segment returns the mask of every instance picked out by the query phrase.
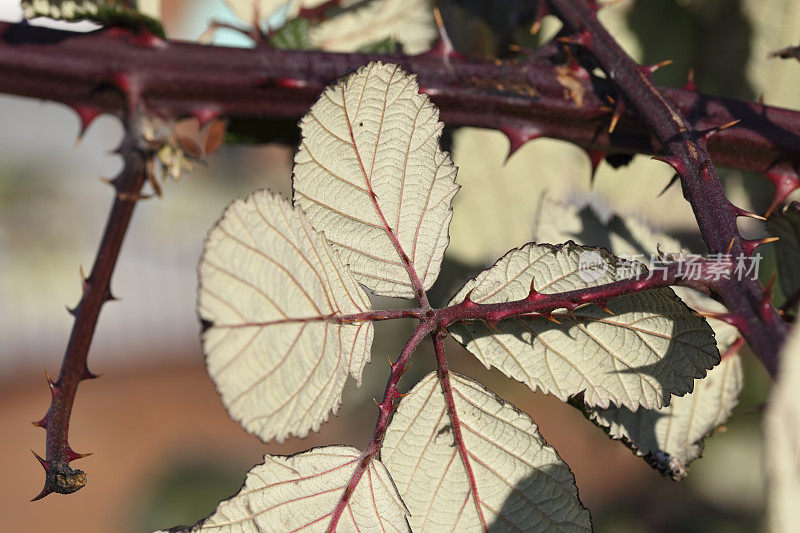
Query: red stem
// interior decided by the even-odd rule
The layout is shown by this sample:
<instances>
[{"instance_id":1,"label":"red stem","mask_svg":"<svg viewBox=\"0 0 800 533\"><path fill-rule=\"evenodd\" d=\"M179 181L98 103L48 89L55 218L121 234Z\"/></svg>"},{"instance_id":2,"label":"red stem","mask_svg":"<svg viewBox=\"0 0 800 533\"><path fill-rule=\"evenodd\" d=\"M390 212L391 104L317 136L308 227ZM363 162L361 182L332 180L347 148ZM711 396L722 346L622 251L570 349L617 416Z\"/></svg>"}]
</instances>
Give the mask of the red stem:
<instances>
[{"instance_id":1,"label":"red stem","mask_svg":"<svg viewBox=\"0 0 800 533\"><path fill-rule=\"evenodd\" d=\"M46 459L39 459L46 472L45 488L33 500L42 498L51 492L64 493L75 492L84 486L86 476L82 471L71 468L68 463L85 455L73 451L68 443L69 421L78 385L82 380L97 377L89 371L87 364L88 353L102 305L113 298L110 287L110 282L133 211L146 177L145 155L136 147L139 137L138 131L131 131L135 126L128 125L125 137L119 151L124 160L124 167L121 173L112 183L116 189L116 194L97 253L90 276L84 280L82 298L74 310L75 320L64 356L58 379L50 384L52 396L51 404L45 417L34 424L46 428Z\"/></svg>"},{"instance_id":2,"label":"red stem","mask_svg":"<svg viewBox=\"0 0 800 533\"><path fill-rule=\"evenodd\" d=\"M728 253L734 256L750 255L758 243L742 239L737 227L737 218L740 214L727 198L707 148L706 137L697 130L651 81L649 73L630 58L606 31L596 17L597 3L578 0L549 0L551 7L564 24L575 32L574 43L588 49L609 77L617 85L631 107L637 111L662 144L666 161L673 166L680 176L684 195L691 204L703 239L710 253ZM739 329L773 378L777 374L779 351L788 329L771 305L763 306L764 292L757 280L731 280L721 280L715 288L729 308L743 323Z\"/></svg>"},{"instance_id":3,"label":"red stem","mask_svg":"<svg viewBox=\"0 0 800 533\"><path fill-rule=\"evenodd\" d=\"M575 80L584 96L581 106L567 97L556 67L545 59L495 62L456 57L448 59L451 68L444 68L441 55L408 56L230 48L171 41L148 40L120 29L82 34L0 22L0 92L56 101L72 106L86 106L121 117L126 106L116 93L97 89L112 71L127 72L140 86L145 109L166 117L215 116L298 118L306 112L326 86L371 60L390 61L417 75L422 89L441 110L441 117L447 124L486 127L501 130L512 138L524 139L542 136L568 140L580 146L602 152L657 153L662 146L636 114L624 114L612 135L606 131L611 114L606 95L616 95L616 88L611 81L586 76ZM696 127L705 128L741 119L738 125L711 142L711 153L718 164L764 173L771 169L795 178L800 155L800 112L710 96L679 89L663 89L663 94L684 116L691 116Z\"/></svg>"},{"instance_id":4,"label":"red stem","mask_svg":"<svg viewBox=\"0 0 800 533\"><path fill-rule=\"evenodd\" d=\"M438 323L432 316L421 321L403 348L398 359L391 367L391 372L385 390L383 400L378 406L379 414L375 429L366 448L360 457L358 464L342 494L332 515L327 531L330 533L335 532L338 521L346 507L357 485L373 458L379 455L383 440L395 407L394 401L401 398L398 388L399 381L407 369L411 356L424 337L436 329Z\"/></svg>"},{"instance_id":5,"label":"red stem","mask_svg":"<svg viewBox=\"0 0 800 533\"><path fill-rule=\"evenodd\" d=\"M488 531L486 520L481 507L475 478L466 446L464 442L459 419L455 406L445 351L442 339L444 334L441 330L432 334L437 364L437 376L443 393L448 414L450 420L455 442L464 466L476 509L479 516L483 531Z\"/></svg>"}]
</instances>

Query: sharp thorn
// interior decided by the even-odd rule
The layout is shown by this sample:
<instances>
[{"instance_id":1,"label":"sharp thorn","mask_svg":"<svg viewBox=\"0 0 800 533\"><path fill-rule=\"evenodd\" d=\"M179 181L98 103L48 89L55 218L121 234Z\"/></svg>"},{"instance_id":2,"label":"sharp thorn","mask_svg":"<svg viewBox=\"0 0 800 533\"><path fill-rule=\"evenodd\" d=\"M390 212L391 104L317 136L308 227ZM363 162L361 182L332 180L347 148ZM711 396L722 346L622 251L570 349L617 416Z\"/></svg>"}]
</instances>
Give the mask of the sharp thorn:
<instances>
[{"instance_id":1,"label":"sharp thorn","mask_svg":"<svg viewBox=\"0 0 800 533\"><path fill-rule=\"evenodd\" d=\"M773 184L774 190L774 198L765 216L769 217L780 204L795 190L800 186L800 176L793 170L774 168L767 171L765 175L769 181Z\"/></svg>"},{"instance_id":2,"label":"sharp thorn","mask_svg":"<svg viewBox=\"0 0 800 533\"><path fill-rule=\"evenodd\" d=\"M652 65L640 66L640 70L647 75L650 76L655 72L661 68L669 65L673 63L674 60L668 59Z\"/></svg>"},{"instance_id":3,"label":"sharp thorn","mask_svg":"<svg viewBox=\"0 0 800 533\"><path fill-rule=\"evenodd\" d=\"M32 421L31 423L35 426L46 429L48 420L48 416L46 414L43 418L37 421Z\"/></svg>"},{"instance_id":4,"label":"sharp thorn","mask_svg":"<svg viewBox=\"0 0 800 533\"><path fill-rule=\"evenodd\" d=\"M777 237L768 237L761 239L742 239L742 245L744 252L748 255L752 255L757 248L762 245L777 241L780 239Z\"/></svg>"},{"instance_id":5,"label":"sharp thorn","mask_svg":"<svg viewBox=\"0 0 800 533\"><path fill-rule=\"evenodd\" d=\"M762 216L756 214L745 210L732 204L731 203L732 212L738 217L745 217L752 218L757 220L766 221L766 218Z\"/></svg>"},{"instance_id":6,"label":"sharp thorn","mask_svg":"<svg viewBox=\"0 0 800 533\"><path fill-rule=\"evenodd\" d=\"M684 90L689 91L696 92L695 74L694 69L690 67L687 77L686 83L683 88Z\"/></svg>"},{"instance_id":7,"label":"sharp thorn","mask_svg":"<svg viewBox=\"0 0 800 533\"><path fill-rule=\"evenodd\" d=\"M452 59L465 57L457 51L456 51L449 37L438 7L434 7L433 11L435 23L439 34L438 38L432 47L427 51L420 55L427 57L437 58L441 59L446 66L451 68L450 61Z\"/></svg>"},{"instance_id":8,"label":"sharp thorn","mask_svg":"<svg viewBox=\"0 0 800 533\"><path fill-rule=\"evenodd\" d=\"M495 322L487 321L486 322L487 326L492 330L495 332L499 334L501 333L499 329L497 327Z\"/></svg>"},{"instance_id":9,"label":"sharp thorn","mask_svg":"<svg viewBox=\"0 0 800 533\"><path fill-rule=\"evenodd\" d=\"M610 310L607 306L607 304L601 304L603 305L598 304L604 311L613 316L616 316L615 313Z\"/></svg>"},{"instance_id":10,"label":"sharp thorn","mask_svg":"<svg viewBox=\"0 0 800 533\"><path fill-rule=\"evenodd\" d=\"M44 468L45 472L45 473L49 473L52 469L52 467L49 462L44 459L40 456L33 450L31 450L32 453L42 466Z\"/></svg>"},{"instance_id":11,"label":"sharp thorn","mask_svg":"<svg viewBox=\"0 0 800 533\"><path fill-rule=\"evenodd\" d=\"M727 248L726 255L730 255L731 251L735 241L735 237L733 238L732 238Z\"/></svg>"},{"instance_id":12,"label":"sharp thorn","mask_svg":"<svg viewBox=\"0 0 800 533\"><path fill-rule=\"evenodd\" d=\"M92 455L91 453L78 453L73 450L67 445L66 452L67 462L71 462L71 461L79 459Z\"/></svg>"},{"instance_id":13,"label":"sharp thorn","mask_svg":"<svg viewBox=\"0 0 800 533\"><path fill-rule=\"evenodd\" d=\"M50 478L46 478L45 486L39 494L30 500L32 502L37 501L43 498L53 492L53 491L49 486L48 479Z\"/></svg>"},{"instance_id":14,"label":"sharp thorn","mask_svg":"<svg viewBox=\"0 0 800 533\"><path fill-rule=\"evenodd\" d=\"M550 314L544 314L541 316L543 316L550 321L556 323L556 324L561 325L561 322L556 319Z\"/></svg>"},{"instance_id":15,"label":"sharp thorn","mask_svg":"<svg viewBox=\"0 0 800 533\"><path fill-rule=\"evenodd\" d=\"M102 374L96 374L92 372L88 369L88 366L84 366L83 372L82 373L81 380L96 379L102 376Z\"/></svg>"},{"instance_id":16,"label":"sharp thorn","mask_svg":"<svg viewBox=\"0 0 800 533\"><path fill-rule=\"evenodd\" d=\"M593 185L597 172L598 168L608 152L601 150L591 150L585 150L590 160L591 168L590 185Z\"/></svg>"},{"instance_id":17,"label":"sharp thorn","mask_svg":"<svg viewBox=\"0 0 800 533\"><path fill-rule=\"evenodd\" d=\"M391 359L390 355L387 352L387 359L390 367L393 367L394 365L394 364Z\"/></svg>"},{"instance_id":18,"label":"sharp thorn","mask_svg":"<svg viewBox=\"0 0 800 533\"><path fill-rule=\"evenodd\" d=\"M499 131L503 133L509 140L509 150L506 156L504 163L507 163L510 157L525 144L529 141L534 140L542 136L541 132L538 128L527 126L505 126L499 128Z\"/></svg>"},{"instance_id":19,"label":"sharp thorn","mask_svg":"<svg viewBox=\"0 0 800 533\"><path fill-rule=\"evenodd\" d=\"M621 116L622 112L621 106L617 105L614 110L608 129L608 133L611 134L613 133Z\"/></svg>"},{"instance_id":20,"label":"sharp thorn","mask_svg":"<svg viewBox=\"0 0 800 533\"><path fill-rule=\"evenodd\" d=\"M463 299L462 304L469 306L471 305L475 305L475 303L472 299L472 295L474 290L474 288L470 289Z\"/></svg>"},{"instance_id":21,"label":"sharp thorn","mask_svg":"<svg viewBox=\"0 0 800 533\"><path fill-rule=\"evenodd\" d=\"M679 174L683 174L685 170L685 166L682 160L674 156L660 155L656 155L651 157L651 159L663 162L671 166Z\"/></svg>"},{"instance_id":22,"label":"sharp thorn","mask_svg":"<svg viewBox=\"0 0 800 533\"><path fill-rule=\"evenodd\" d=\"M532 277L531 279L528 296L526 297L530 300L536 299L539 295L539 293L535 288L535 277Z\"/></svg>"},{"instance_id":23,"label":"sharp thorn","mask_svg":"<svg viewBox=\"0 0 800 533\"><path fill-rule=\"evenodd\" d=\"M675 173L672 177L668 183L660 193L658 194L657 198L659 198L665 194L671 186L678 182L680 178L679 174Z\"/></svg>"},{"instance_id":24,"label":"sharp thorn","mask_svg":"<svg viewBox=\"0 0 800 533\"><path fill-rule=\"evenodd\" d=\"M380 411L381 407L381 406L373 396L372 399L372 400L376 406L377 406Z\"/></svg>"}]
</instances>

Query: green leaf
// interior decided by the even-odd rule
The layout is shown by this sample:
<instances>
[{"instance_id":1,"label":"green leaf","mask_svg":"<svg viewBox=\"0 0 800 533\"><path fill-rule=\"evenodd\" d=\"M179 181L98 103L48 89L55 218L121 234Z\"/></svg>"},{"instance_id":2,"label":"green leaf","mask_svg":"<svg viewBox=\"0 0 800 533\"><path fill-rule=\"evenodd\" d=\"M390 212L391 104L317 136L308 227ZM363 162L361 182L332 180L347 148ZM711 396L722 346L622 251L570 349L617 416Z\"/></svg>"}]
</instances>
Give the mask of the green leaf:
<instances>
[{"instance_id":1,"label":"green leaf","mask_svg":"<svg viewBox=\"0 0 800 533\"><path fill-rule=\"evenodd\" d=\"M314 49L309 32L311 24L307 19L301 18L296 18L289 21L269 36L269 42L272 47L280 49L309 50Z\"/></svg>"},{"instance_id":2,"label":"green leaf","mask_svg":"<svg viewBox=\"0 0 800 533\"><path fill-rule=\"evenodd\" d=\"M364 53L381 54L391 54L399 51L401 45L392 37L386 37L385 39L367 44L358 49L358 52Z\"/></svg>"},{"instance_id":3,"label":"green leaf","mask_svg":"<svg viewBox=\"0 0 800 533\"><path fill-rule=\"evenodd\" d=\"M770 234L780 239L774 244L777 256L777 263L781 290L787 299L796 298L800 290L800 202L793 202L768 218L767 227Z\"/></svg>"},{"instance_id":4,"label":"green leaf","mask_svg":"<svg viewBox=\"0 0 800 533\"><path fill-rule=\"evenodd\" d=\"M320 233L315 230L299 208L294 208L281 198L262 190L231 204L208 236L199 268L198 312L207 327L203 335L203 345L208 369L231 416L265 441L274 438L281 440L290 434L304 437L310 429L316 430L338 406L347 375L352 375L360 385L361 370L369 359L373 333L372 322L341 323L338 317L369 311L370 303L365 293Z\"/></svg>"},{"instance_id":5,"label":"green leaf","mask_svg":"<svg viewBox=\"0 0 800 533\"><path fill-rule=\"evenodd\" d=\"M589 514L579 501L573 475L567 466L544 440L530 417L497 397L478 383L456 374L450 374L454 403L475 485L473 489L454 437L444 395L435 374L431 373L421 380L402 401L387 431L382 454L383 460L409 510L413 531L480 531L482 515L490 531L589 531L591 527Z\"/></svg>"},{"instance_id":6,"label":"green leaf","mask_svg":"<svg viewBox=\"0 0 800 533\"><path fill-rule=\"evenodd\" d=\"M244 486L236 495L220 503L213 514L190 530L194 532L219 531L255 532L260 531L326 531L330 517L359 461L360 451L346 446L326 446L290 456L266 455L264 463L255 467L248 473ZM337 524L337 531L410 531L406 518L408 513L384 465L373 458L350 498L348 506Z\"/></svg>"},{"instance_id":7,"label":"green leaf","mask_svg":"<svg viewBox=\"0 0 800 533\"><path fill-rule=\"evenodd\" d=\"M797 505L800 500L800 404L797 397L800 386L800 329L795 325L789 334L781 353L780 374L770 396L769 403L764 420L765 457L768 493L768 518L771 531L777 533L797 530Z\"/></svg>"},{"instance_id":8,"label":"green leaf","mask_svg":"<svg viewBox=\"0 0 800 533\"><path fill-rule=\"evenodd\" d=\"M488 368L493 366L535 390L539 388L564 400L583 392L586 405L608 407L612 402L615 406L657 408L667 405L672 394L681 395L691 391L694 381L720 361L712 330L704 320L692 313L670 288L633 293L613 299L606 304L613 315L593 304L575 310L572 315L565 312L552 314L561 324L556 324L542 317L523 317L504 320L496 324L499 334L483 321L459 324L450 329L453 335ZM531 285L540 293L549 294L601 285L618 280L618 273L628 266L603 249L583 247L568 242L559 246L529 244L509 252L494 265L466 284L452 300L451 304L460 303L468 295L475 303L497 303L520 300L528 296Z\"/></svg>"},{"instance_id":9,"label":"green leaf","mask_svg":"<svg viewBox=\"0 0 800 533\"><path fill-rule=\"evenodd\" d=\"M451 201L459 187L455 184L456 169L439 144L442 128L438 111L426 95L420 94L415 76L408 75L395 65L374 62L361 68L350 77L327 89L301 121L303 140L295 157L293 189L295 203L304 209L311 221L335 247L358 281L380 295L406 297L416 296L406 260L424 288L428 290L438 276L443 255L449 241L448 228L452 216Z\"/></svg>"}]
</instances>

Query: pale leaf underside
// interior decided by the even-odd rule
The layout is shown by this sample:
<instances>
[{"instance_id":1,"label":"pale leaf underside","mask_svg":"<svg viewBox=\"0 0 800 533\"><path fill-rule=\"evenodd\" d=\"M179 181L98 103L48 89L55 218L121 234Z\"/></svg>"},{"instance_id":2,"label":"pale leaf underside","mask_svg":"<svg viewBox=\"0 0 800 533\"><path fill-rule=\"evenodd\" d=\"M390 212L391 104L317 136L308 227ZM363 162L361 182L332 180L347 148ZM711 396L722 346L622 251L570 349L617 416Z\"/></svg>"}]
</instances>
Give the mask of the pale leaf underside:
<instances>
[{"instance_id":1,"label":"pale leaf underside","mask_svg":"<svg viewBox=\"0 0 800 533\"><path fill-rule=\"evenodd\" d=\"M741 364L738 355L733 355L710 371L706 377L696 380L692 393L672 399L669 406L661 409L639 409L634 411L624 408L597 409L590 411L593 421L608 428L612 438L628 440L631 446L641 455L649 456L648 460L660 470L676 478L685 477L687 465L702 454L702 439L730 418L743 384ZM605 246L618 256L638 259L648 262L651 254L682 252L677 240L633 218L599 213L592 207L561 203L543 199L535 236L541 241L557 242L573 238L581 244ZM675 292L689 307L702 312L725 312L725 307L708 296L685 287L675 287ZM738 329L719 320L712 320L710 324L714 332L718 350L721 354L728 349L738 337Z\"/></svg>"},{"instance_id":2,"label":"pale leaf underside","mask_svg":"<svg viewBox=\"0 0 800 533\"><path fill-rule=\"evenodd\" d=\"M681 395L691 391L695 379L704 376L707 370L720 361L711 327L700 317L696 316L667 288L629 294L613 299L607 304L613 316L594 304L579 308L571 315L565 312L552 314L562 324L556 324L542 317L524 317L508 319L496 323L499 334L482 321L459 324L451 329L452 334L488 367L493 366L534 389L539 388L564 400L583 391L586 405L608 407L612 402L615 406L657 408L666 405L672 394ZM561 246L529 244L508 253L493 266L466 284L450 303L459 303L471 292L471 299L477 303L497 303L524 299L529 293L532 278L535 290L542 293L557 293L615 282L618 260L604 249L580 247L569 241ZM585 270L587 264L596 266Z\"/></svg>"},{"instance_id":3,"label":"pale leaf underside","mask_svg":"<svg viewBox=\"0 0 800 533\"><path fill-rule=\"evenodd\" d=\"M253 24L256 20L260 23L268 22L274 17L278 18L280 24L297 16L301 8L305 8L309 9L317 7L328 0L224 0L230 9L240 20L249 25Z\"/></svg>"},{"instance_id":4,"label":"pale leaf underside","mask_svg":"<svg viewBox=\"0 0 800 533\"><path fill-rule=\"evenodd\" d=\"M338 405L348 373L359 382L362 369L369 358L374 329L370 322L347 324L336 323L335 317L368 311L370 304L365 292L355 281L321 234L317 233L300 210L266 191L257 191L246 199L233 202L209 234L200 266L199 315L210 325L202 337L208 369L231 416L264 440L285 438L289 433L302 437L319 426Z\"/></svg>"},{"instance_id":5,"label":"pale leaf underside","mask_svg":"<svg viewBox=\"0 0 800 533\"><path fill-rule=\"evenodd\" d=\"M448 228L452 215L451 201L458 188L454 183L456 171L449 157L439 146L442 125L438 120L438 111L425 95L421 95L415 78L391 64L371 63L337 85L327 89L301 122L303 141L295 158L294 179L294 200L307 214L312 223L334 244L358 281L381 295L411 297L415 295L409 269L416 273L424 289L430 288L438 275L443 255L449 241Z\"/></svg>"},{"instance_id":6,"label":"pale leaf underside","mask_svg":"<svg viewBox=\"0 0 800 533\"><path fill-rule=\"evenodd\" d=\"M729 419L737 402L743 383L741 363L739 355L731 355L711 370L705 378L696 380L693 392L682 397L673 397L670 405L658 410L639 409L634 412L625 408L599 409L589 412L594 421L600 425L608 428L610 436L616 439L626 439L639 455L649 456L648 460L661 471L677 479L685 477L689 463L700 456L703 450L703 439Z\"/></svg>"},{"instance_id":7,"label":"pale leaf underside","mask_svg":"<svg viewBox=\"0 0 800 533\"><path fill-rule=\"evenodd\" d=\"M190 531L244 532L285 531L324 532L329 525L331 516L360 458L360 451L344 446L328 446L310 450L293 456L265 456L265 462L253 468L248 474L244 485L236 495L220 503L214 513ZM406 516L407 512L385 467L379 460L372 460L351 497L337 525L338 532L359 531L409 532Z\"/></svg>"},{"instance_id":8,"label":"pale leaf underside","mask_svg":"<svg viewBox=\"0 0 800 533\"><path fill-rule=\"evenodd\" d=\"M800 403L798 403L798 391L800 391L800 329L795 325L782 350L781 361L781 373L771 393L764 421L765 449L764 453L767 476L769 519L770 530L775 533L779 533L796 530L798 522L797 515L797 507L800 500Z\"/></svg>"},{"instance_id":9,"label":"pale leaf underside","mask_svg":"<svg viewBox=\"0 0 800 533\"><path fill-rule=\"evenodd\" d=\"M417 54L426 51L437 35L433 14L433 10L430 0L374 0L365 6L338 15L312 28L311 33L312 42L320 49L341 52L354 52L365 46L391 37L403 46L403 51L408 54Z\"/></svg>"},{"instance_id":10,"label":"pale leaf underside","mask_svg":"<svg viewBox=\"0 0 800 533\"><path fill-rule=\"evenodd\" d=\"M454 402L474 479L476 490L472 488L454 437L443 394L435 374L431 373L420 382L401 403L386 434L382 458L411 514L409 518L413 531L480 531L482 526L476 503L480 506L490 531L590 531L589 513L579 502L573 475L553 449L546 444L531 419L475 382L451 373Z\"/></svg>"}]
</instances>

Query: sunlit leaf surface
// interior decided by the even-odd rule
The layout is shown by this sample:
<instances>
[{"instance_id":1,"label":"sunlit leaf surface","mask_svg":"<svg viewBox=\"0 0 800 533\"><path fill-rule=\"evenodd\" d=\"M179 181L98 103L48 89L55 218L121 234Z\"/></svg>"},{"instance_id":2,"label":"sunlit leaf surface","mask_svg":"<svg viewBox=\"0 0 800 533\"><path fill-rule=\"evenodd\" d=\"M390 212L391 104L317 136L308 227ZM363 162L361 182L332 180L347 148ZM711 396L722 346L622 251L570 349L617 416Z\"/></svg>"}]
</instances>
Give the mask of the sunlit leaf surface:
<instances>
[{"instance_id":1,"label":"sunlit leaf surface","mask_svg":"<svg viewBox=\"0 0 800 533\"><path fill-rule=\"evenodd\" d=\"M456 374L451 375L455 407L474 479L472 485L455 441L443 393L435 374L431 373L422 380L401 403L387 432L382 457L410 511L410 521L414 531L481 531L483 523L492 531L590 531L589 513L579 502L572 472L541 436L531 418L500 399L478 383Z\"/></svg>"},{"instance_id":2,"label":"sunlit leaf surface","mask_svg":"<svg viewBox=\"0 0 800 533\"><path fill-rule=\"evenodd\" d=\"M278 456L266 455L264 463L253 468L248 474L244 485L236 495L220 503L214 513L190 531L210 531L233 532L294 531L325 532L330 522L330 518L359 460L360 452L354 448L343 446L326 446L291 456ZM410 531L406 519L407 512L387 470L380 461L373 459L363 475L337 525L338 532L372 531L401 532Z\"/></svg>"},{"instance_id":3,"label":"sunlit leaf surface","mask_svg":"<svg viewBox=\"0 0 800 533\"><path fill-rule=\"evenodd\" d=\"M372 62L338 84L327 89L301 122L303 141L295 157L294 178L294 202L305 210L309 219L333 244L358 281L381 295L411 297L415 295L406 262L410 264L425 289L429 288L438 276L442 258L448 243L448 226L452 216L451 201L458 189L454 182L456 171L448 155L438 146L442 128L437 109L425 95L420 95L415 76L408 75L395 65Z\"/></svg>"},{"instance_id":4,"label":"sunlit leaf surface","mask_svg":"<svg viewBox=\"0 0 800 533\"><path fill-rule=\"evenodd\" d=\"M264 440L285 438L290 433L301 437L318 427L339 404L347 374L359 381L364 364L369 360L373 331L371 322L342 323L338 318L369 310L370 301L320 233L313 228L302 212L281 198L266 191L257 191L244 200L233 201L208 237L200 264L199 315L209 325L202 338L208 369L231 416Z\"/></svg>"},{"instance_id":5,"label":"sunlit leaf surface","mask_svg":"<svg viewBox=\"0 0 800 533\"><path fill-rule=\"evenodd\" d=\"M669 288L626 294L607 303L612 315L595 304L576 309L572 315L565 312L552 314L560 325L540 316L506 319L495 325L499 333L482 321L461 324L450 329L454 336L488 367L493 366L534 389L538 388L563 400L582 392L586 405L608 407L612 402L615 406L657 408L666 405L672 394L681 395L691 391L695 379L705 375L705 371L720 362L711 327L701 318L693 314ZM538 245L532 244L510 251L493 266L465 285L450 303L462 302L469 292L475 303L497 303L524 299L529 293L532 280L534 289L541 293L557 293L615 282L626 267L604 249L580 247L569 241L562 246Z\"/></svg>"}]
</instances>

